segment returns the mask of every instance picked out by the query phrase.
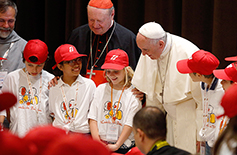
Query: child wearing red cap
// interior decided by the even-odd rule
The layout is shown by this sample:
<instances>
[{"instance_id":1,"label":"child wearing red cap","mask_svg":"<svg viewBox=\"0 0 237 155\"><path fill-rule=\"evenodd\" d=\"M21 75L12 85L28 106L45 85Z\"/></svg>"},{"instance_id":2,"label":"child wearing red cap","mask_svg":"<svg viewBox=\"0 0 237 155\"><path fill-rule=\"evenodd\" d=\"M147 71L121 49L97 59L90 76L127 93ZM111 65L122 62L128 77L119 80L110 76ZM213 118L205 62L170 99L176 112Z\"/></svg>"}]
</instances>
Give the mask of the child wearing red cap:
<instances>
[{"instance_id":1,"label":"child wearing red cap","mask_svg":"<svg viewBox=\"0 0 237 155\"><path fill-rule=\"evenodd\" d=\"M110 150L125 154L128 150L134 146L134 136L132 132L132 121L133 117L138 110L141 109L141 104L138 98L136 98L131 91L133 87L131 83L131 80L133 76L133 71L129 65L128 54L127 56L126 52L120 49L110 50L106 56L105 61L101 68L105 70L105 75L108 82L100 85L97 88L90 109L88 117L89 119L91 134L94 139L105 143Z\"/></svg>"},{"instance_id":2,"label":"child wearing red cap","mask_svg":"<svg viewBox=\"0 0 237 155\"><path fill-rule=\"evenodd\" d=\"M216 77L220 79L222 79L221 83L224 90L226 91L237 82L237 69L234 63L230 63L232 64L228 65L225 69L221 69L215 70L213 72ZM229 120L229 118L225 116L223 116L221 121L220 128L219 126L220 130L219 135L223 132L226 127Z\"/></svg>"},{"instance_id":3,"label":"child wearing red cap","mask_svg":"<svg viewBox=\"0 0 237 155\"><path fill-rule=\"evenodd\" d=\"M46 44L40 40L36 39L28 41L23 52L23 61L26 67L22 69L19 69L8 74L4 81L2 89L3 92L7 91L11 92L16 95L18 100L16 104L10 110L10 130L21 137L25 135L27 131L36 126L40 125L49 124L51 121L48 111L48 83L54 76L43 69L48 56L48 48Z\"/></svg>"},{"instance_id":4,"label":"child wearing red cap","mask_svg":"<svg viewBox=\"0 0 237 155\"><path fill-rule=\"evenodd\" d=\"M213 75L213 70L214 70L218 67L219 63L219 61L214 55L209 52L203 50L199 50L194 53L193 53L191 58L178 61L177 64L177 68L180 73L185 74L189 74L193 81L196 82L201 82L201 86L203 107L203 126L199 132L199 136L206 142L205 146L206 148L205 149L206 155L210 155L211 153L211 148L213 145L218 136L219 130L219 126L221 122L221 120L217 120L215 116L222 114L223 110L221 106L220 105L220 101L224 91L221 86L220 81L220 80ZM201 147L201 153L205 151Z\"/></svg>"},{"instance_id":5,"label":"child wearing red cap","mask_svg":"<svg viewBox=\"0 0 237 155\"><path fill-rule=\"evenodd\" d=\"M58 80L58 84L54 87L50 87L49 98L49 106L50 112L54 118L53 126L62 128L68 131L87 134L91 131L89 129L88 118L87 118L91 100L92 102L94 92L96 88L94 82L90 79L85 78L80 75L80 73L82 66L82 57L87 56L83 54L79 54L75 47L69 44L65 44L58 47L55 52L54 57L57 64L53 66L54 72L59 71L61 75L60 79ZM59 74L56 75L59 76Z\"/></svg>"},{"instance_id":6,"label":"child wearing red cap","mask_svg":"<svg viewBox=\"0 0 237 155\"><path fill-rule=\"evenodd\" d=\"M214 146L213 153L215 155L230 155L237 154L237 110L237 98L236 94L237 90L237 85L235 84L233 84L225 93L221 101L221 105L224 109L224 114L223 114L217 117L228 116L226 117L230 118L229 122L226 128L223 132L218 138Z\"/></svg>"},{"instance_id":7,"label":"child wearing red cap","mask_svg":"<svg viewBox=\"0 0 237 155\"><path fill-rule=\"evenodd\" d=\"M234 63L232 63L225 68L226 69L222 69L214 70L213 72L215 76L216 77L223 80L221 82L223 88L225 91L232 86L232 84L236 83L237 81L237 69Z\"/></svg>"}]
</instances>

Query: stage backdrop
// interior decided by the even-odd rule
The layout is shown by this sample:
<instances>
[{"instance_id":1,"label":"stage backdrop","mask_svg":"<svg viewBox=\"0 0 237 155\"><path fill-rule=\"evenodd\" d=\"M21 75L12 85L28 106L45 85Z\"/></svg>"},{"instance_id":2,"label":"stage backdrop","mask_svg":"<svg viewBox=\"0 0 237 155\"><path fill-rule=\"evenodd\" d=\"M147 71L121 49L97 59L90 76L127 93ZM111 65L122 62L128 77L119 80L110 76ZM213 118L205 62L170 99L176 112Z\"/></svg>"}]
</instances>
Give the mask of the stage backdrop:
<instances>
[{"instance_id":1,"label":"stage backdrop","mask_svg":"<svg viewBox=\"0 0 237 155\"><path fill-rule=\"evenodd\" d=\"M217 56L221 63L219 68L225 68L230 62L224 61L224 57L237 55L237 0L154 0L112 0L115 7L115 20L132 31L136 34L139 28L146 22L153 21L160 23L167 32L181 36L189 40L195 44L200 48L211 52ZM18 12L15 29L18 34L26 40L35 39L40 39L46 42L49 48L50 56L50 64L49 62L45 69L51 72L51 68L54 64L53 56L54 52L59 45L65 43L71 32L74 28L87 23L87 12L86 8L89 0L18 0L14 0L18 7Z\"/></svg>"}]
</instances>

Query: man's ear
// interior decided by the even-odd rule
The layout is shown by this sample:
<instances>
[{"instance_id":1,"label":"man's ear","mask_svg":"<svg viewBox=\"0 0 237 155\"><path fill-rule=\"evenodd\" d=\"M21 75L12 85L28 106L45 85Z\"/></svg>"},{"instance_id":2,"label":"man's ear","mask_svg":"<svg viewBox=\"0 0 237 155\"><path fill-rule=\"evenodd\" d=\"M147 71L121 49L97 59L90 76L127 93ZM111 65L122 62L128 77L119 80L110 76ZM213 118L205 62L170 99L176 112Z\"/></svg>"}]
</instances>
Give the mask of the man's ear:
<instances>
[{"instance_id":1,"label":"man's ear","mask_svg":"<svg viewBox=\"0 0 237 155\"><path fill-rule=\"evenodd\" d=\"M141 129L137 128L137 132L141 142L144 142L145 138L145 134Z\"/></svg>"},{"instance_id":2,"label":"man's ear","mask_svg":"<svg viewBox=\"0 0 237 155\"><path fill-rule=\"evenodd\" d=\"M162 50L163 50L165 46L165 42L163 40L159 40L157 43L159 48Z\"/></svg>"}]
</instances>

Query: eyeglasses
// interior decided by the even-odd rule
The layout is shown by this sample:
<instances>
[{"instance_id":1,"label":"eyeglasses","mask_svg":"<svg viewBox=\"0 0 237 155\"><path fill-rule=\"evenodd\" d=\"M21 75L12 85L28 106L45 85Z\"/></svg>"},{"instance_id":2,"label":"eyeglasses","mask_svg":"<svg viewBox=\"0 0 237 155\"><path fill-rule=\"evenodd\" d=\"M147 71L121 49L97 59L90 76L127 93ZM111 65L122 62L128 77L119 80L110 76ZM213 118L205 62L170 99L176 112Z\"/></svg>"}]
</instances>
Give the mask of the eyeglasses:
<instances>
[{"instance_id":1,"label":"eyeglasses","mask_svg":"<svg viewBox=\"0 0 237 155\"><path fill-rule=\"evenodd\" d=\"M71 66L75 66L73 65L80 64L82 62L81 58L77 58L69 61L64 61L65 64L69 64Z\"/></svg>"}]
</instances>

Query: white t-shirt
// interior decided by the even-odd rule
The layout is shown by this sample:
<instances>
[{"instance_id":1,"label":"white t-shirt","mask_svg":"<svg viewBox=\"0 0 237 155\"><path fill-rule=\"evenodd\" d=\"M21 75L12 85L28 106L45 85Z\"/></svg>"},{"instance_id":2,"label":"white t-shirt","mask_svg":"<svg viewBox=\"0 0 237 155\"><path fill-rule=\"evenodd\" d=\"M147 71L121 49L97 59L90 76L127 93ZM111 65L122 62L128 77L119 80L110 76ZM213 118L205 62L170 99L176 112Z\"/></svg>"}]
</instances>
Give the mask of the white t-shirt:
<instances>
[{"instance_id":1,"label":"white t-shirt","mask_svg":"<svg viewBox=\"0 0 237 155\"><path fill-rule=\"evenodd\" d=\"M47 124L51 122L49 115L48 102L48 94L49 92L48 87L48 83L54 76L46 71L42 70L42 74L36 75L38 76L33 76L29 75L29 79L32 85L32 89L34 97L31 94L26 72L23 71L23 69L18 69L8 74L3 83L2 92L8 91L12 93L17 96L18 101L10 110L10 129L13 133L17 134L21 137L25 135L28 130L35 126ZM42 88L39 87L42 83ZM35 102L32 101L35 97ZM42 76L42 81L40 80Z\"/></svg>"},{"instance_id":2,"label":"white t-shirt","mask_svg":"<svg viewBox=\"0 0 237 155\"><path fill-rule=\"evenodd\" d=\"M91 105L89 113L88 118L97 121L97 122L99 133L100 138L105 141L110 142L115 142L117 141L112 141L107 138L108 130L108 124L112 124L111 107L111 88L108 82L103 84L99 85L96 90L93 101ZM128 125L128 126L132 127L133 119L133 117L137 111L141 109L141 103L138 98L135 97L131 91L133 88L132 86L127 89L125 89L122 95L119 105L118 109L117 116L115 115L116 111L117 104L120 96L122 92L122 90L117 90L113 89L113 116L116 116L115 124L118 126L118 135L117 139L118 139L122 132L124 125ZM125 141L125 145L130 146L131 142L134 141L134 137L133 133L131 133L127 141Z\"/></svg>"},{"instance_id":3,"label":"white t-shirt","mask_svg":"<svg viewBox=\"0 0 237 155\"><path fill-rule=\"evenodd\" d=\"M202 139L206 141L210 147L214 147L213 146L218 136L220 129L219 129L221 121L223 118L217 119L216 117L224 113L224 111L220 104L221 99L224 93L224 91L220 82L221 80L214 78L209 88L207 88L207 84L202 82L201 82L203 106L203 110L207 110L207 114L205 114L203 111L203 115L208 115L206 116L208 117L204 117L203 120L205 123L203 121L203 127L200 131L199 134Z\"/></svg>"},{"instance_id":4,"label":"white t-shirt","mask_svg":"<svg viewBox=\"0 0 237 155\"><path fill-rule=\"evenodd\" d=\"M54 117L53 126L59 127L74 132L85 133L89 133L89 129L88 118L87 118L90 105L91 104L96 87L93 81L89 79L85 78L80 75L79 75L75 82L70 86L62 81L61 77L55 87L50 88L49 97L49 106L50 112L54 114ZM62 88L65 95L66 102L64 105L64 100L62 90ZM75 117L72 117L74 112L75 110Z\"/></svg>"}]
</instances>

